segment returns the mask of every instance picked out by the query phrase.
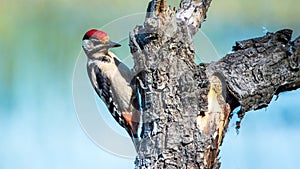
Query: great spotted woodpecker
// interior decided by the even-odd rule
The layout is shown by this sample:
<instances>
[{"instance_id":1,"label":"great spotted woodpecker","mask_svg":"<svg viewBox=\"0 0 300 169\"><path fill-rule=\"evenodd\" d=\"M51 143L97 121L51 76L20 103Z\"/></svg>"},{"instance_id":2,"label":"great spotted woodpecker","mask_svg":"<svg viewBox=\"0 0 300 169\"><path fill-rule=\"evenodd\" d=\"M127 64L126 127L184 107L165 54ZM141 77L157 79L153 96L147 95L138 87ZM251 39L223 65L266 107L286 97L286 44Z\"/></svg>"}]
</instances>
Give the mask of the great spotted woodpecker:
<instances>
[{"instance_id":1,"label":"great spotted woodpecker","mask_svg":"<svg viewBox=\"0 0 300 169\"><path fill-rule=\"evenodd\" d=\"M86 32L82 40L82 47L88 59L87 62L87 70L90 81L92 83L93 87L98 95L106 105L109 111L116 121L127 131L135 145L136 150L138 150L139 142L139 131L140 117L141 115L140 110L140 106L138 100L137 91L135 82L136 82L131 70L123 63L120 60L116 55L109 51L110 47L111 48L122 46L120 44L110 41L109 36L104 32L96 29L92 29Z\"/></svg>"}]
</instances>

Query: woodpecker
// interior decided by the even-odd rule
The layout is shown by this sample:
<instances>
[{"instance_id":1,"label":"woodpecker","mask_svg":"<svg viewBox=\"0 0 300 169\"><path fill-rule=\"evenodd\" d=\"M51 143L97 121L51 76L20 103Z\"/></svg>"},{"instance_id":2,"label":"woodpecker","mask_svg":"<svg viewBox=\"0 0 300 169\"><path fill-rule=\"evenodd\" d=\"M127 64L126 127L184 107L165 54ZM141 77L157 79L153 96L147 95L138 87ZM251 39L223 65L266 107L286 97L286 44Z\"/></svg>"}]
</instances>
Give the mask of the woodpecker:
<instances>
[{"instance_id":1,"label":"woodpecker","mask_svg":"<svg viewBox=\"0 0 300 169\"><path fill-rule=\"evenodd\" d=\"M111 41L106 33L102 31L94 29L92 29L86 32L82 40L82 47L87 57L87 70L90 81L93 87L98 95L106 105L109 111L116 121L127 131L131 138L134 144L137 151L138 151L139 141L140 137L138 133L140 121L140 108L137 94L136 81L133 75L131 70L123 63L120 60L116 55L109 51L110 48L118 47L122 46L119 44Z\"/></svg>"}]
</instances>

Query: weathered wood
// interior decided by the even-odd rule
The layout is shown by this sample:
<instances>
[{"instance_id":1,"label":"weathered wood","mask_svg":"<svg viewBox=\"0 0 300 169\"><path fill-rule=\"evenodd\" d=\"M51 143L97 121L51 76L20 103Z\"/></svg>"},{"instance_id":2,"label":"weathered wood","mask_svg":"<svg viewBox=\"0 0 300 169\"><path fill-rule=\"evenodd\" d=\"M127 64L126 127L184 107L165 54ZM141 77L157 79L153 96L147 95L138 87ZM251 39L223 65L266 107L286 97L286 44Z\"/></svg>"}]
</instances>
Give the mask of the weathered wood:
<instances>
[{"instance_id":1,"label":"weathered wood","mask_svg":"<svg viewBox=\"0 0 300 169\"><path fill-rule=\"evenodd\" d=\"M177 11L176 13L177 17L178 20L185 21L188 28L191 36L195 35L203 22L204 22L206 18L206 14L209 8L212 1L213 0L181 0L180 7Z\"/></svg>"},{"instance_id":2,"label":"weathered wood","mask_svg":"<svg viewBox=\"0 0 300 169\"><path fill-rule=\"evenodd\" d=\"M199 0L189 1L181 0L181 7L177 12L169 8L163 8L159 5L148 8L150 12L158 12L147 16L143 25L135 27L130 36L130 46L135 65L133 70L137 77L141 94L143 115L143 128L142 139L136 162L136 168L178 168L182 169L189 168L217 169L221 166L218 158L219 150L229 122L232 110L241 105L240 118L249 110L261 108L267 106L273 96L281 92L300 88L300 74L299 70L300 54L300 37L291 42L292 30L282 30L275 33L270 33L262 37L237 42L233 52L216 62L196 65L194 61L194 50L191 35L195 34L206 16L206 12L211 1L203 1ZM191 14L188 20L183 16ZM184 7L187 2L191 6ZM189 11L196 8L193 13Z\"/></svg>"},{"instance_id":3,"label":"weathered wood","mask_svg":"<svg viewBox=\"0 0 300 169\"><path fill-rule=\"evenodd\" d=\"M293 41L291 41L292 34L292 30L285 29L274 33L267 33L267 35L262 37L236 42L236 46L233 47L234 53L229 54L217 62L215 63L211 63L207 68L211 73L216 71L216 70L224 76L226 80L226 84L231 94L237 99L241 106L241 109L238 114L241 120L245 113L250 110L256 110L262 108L267 107L274 95L276 95L283 91L287 91L299 88L300 84L299 57L299 47L300 37Z\"/></svg>"}]
</instances>

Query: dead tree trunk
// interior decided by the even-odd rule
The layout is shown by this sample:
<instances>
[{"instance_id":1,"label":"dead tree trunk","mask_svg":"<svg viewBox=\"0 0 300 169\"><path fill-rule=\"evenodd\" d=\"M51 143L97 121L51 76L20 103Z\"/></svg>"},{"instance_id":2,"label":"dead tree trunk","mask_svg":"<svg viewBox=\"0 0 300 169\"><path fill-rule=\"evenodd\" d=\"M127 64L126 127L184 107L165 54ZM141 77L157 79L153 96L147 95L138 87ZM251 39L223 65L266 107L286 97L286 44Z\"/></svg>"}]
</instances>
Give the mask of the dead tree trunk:
<instances>
[{"instance_id":1,"label":"dead tree trunk","mask_svg":"<svg viewBox=\"0 0 300 169\"><path fill-rule=\"evenodd\" d=\"M300 73L299 69L300 55L300 37L291 42L292 30L282 30L275 33L269 33L262 37L237 42L233 49L233 53L227 55L217 62L196 65L194 61L194 51L192 38L206 17L206 13L212 0L181 0L180 8L176 11L165 6L165 0L154 0L149 4L147 17L143 25L135 27L130 36L130 47L135 63L134 68L139 84L142 99L143 119L143 137L135 164L137 168L167 168L190 169L194 168L217 169L221 166L218 159L219 149L226 131L232 112L236 107L241 106L239 114L240 120L247 111L266 107L273 96L281 92L300 88Z\"/></svg>"}]
</instances>

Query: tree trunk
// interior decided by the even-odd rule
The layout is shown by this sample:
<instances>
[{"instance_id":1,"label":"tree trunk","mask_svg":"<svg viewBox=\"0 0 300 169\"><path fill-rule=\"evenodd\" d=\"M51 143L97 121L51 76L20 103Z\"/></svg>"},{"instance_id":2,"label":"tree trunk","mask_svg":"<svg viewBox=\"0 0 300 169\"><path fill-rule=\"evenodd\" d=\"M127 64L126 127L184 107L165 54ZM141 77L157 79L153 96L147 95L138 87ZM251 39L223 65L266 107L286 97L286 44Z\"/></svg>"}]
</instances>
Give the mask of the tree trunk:
<instances>
[{"instance_id":1,"label":"tree trunk","mask_svg":"<svg viewBox=\"0 0 300 169\"><path fill-rule=\"evenodd\" d=\"M139 87L142 101L143 119L143 128L142 139L136 162L136 168L166 168L191 169L195 168L212 169L217 169L221 166L218 157L219 149L226 131L232 112L236 107L241 106L239 114L240 120L247 111L266 107L275 94L299 88L300 82L299 64L300 60L300 37L291 42L292 30L282 30L275 33L269 33L265 36L238 42L233 48L233 53L227 55L218 61L210 63L197 65L194 61L194 51L192 38L206 17L206 13L212 0L182 0L179 9L176 11L165 6L165 1L154 0L149 4L147 17L143 25L135 27L130 36L130 45L135 64L134 71L139 82ZM240 123L236 123L238 128Z\"/></svg>"}]
</instances>

